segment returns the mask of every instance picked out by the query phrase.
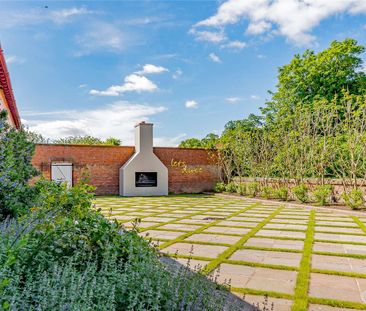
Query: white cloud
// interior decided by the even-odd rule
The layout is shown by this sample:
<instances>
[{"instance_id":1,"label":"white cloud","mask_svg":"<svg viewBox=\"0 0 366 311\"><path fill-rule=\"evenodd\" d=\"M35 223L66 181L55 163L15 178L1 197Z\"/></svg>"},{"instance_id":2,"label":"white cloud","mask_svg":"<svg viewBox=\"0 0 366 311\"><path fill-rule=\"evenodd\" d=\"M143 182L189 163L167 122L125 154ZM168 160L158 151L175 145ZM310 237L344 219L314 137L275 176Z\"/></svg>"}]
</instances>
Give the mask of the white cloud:
<instances>
[{"instance_id":1,"label":"white cloud","mask_svg":"<svg viewBox=\"0 0 366 311\"><path fill-rule=\"evenodd\" d=\"M185 107L189 109L194 109L198 108L198 103L194 100L189 100L185 102Z\"/></svg>"},{"instance_id":2,"label":"white cloud","mask_svg":"<svg viewBox=\"0 0 366 311\"><path fill-rule=\"evenodd\" d=\"M79 88L83 88L87 87L87 84L81 84L80 83Z\"/></svg>"},{"instance_id":3,"label":"white cloud","mask_svg":"<svg viewBox=\"0 0 366 311\"><path fill-rule=\"evenodd\" d=\"M90 11L84 7L79 8L75 7L71 7L73 8L68 8L59 10L51 11L49 15L52 21L59 24L67 22L73 17L78 16L94 13Z\"/></svg>"},{"instance_id":4,"label":"white cloud","mask_svg":"<svg viewBox=\"0 0 366 311\"><path fill-rule=\"evenodd\" d=\"M246 43L238 40L233 40L235 41L231 41L225 44L223 44L220 46L221 48L238 49L238 50L242 49L246 47Z\"/></svg>"},{"instance_id":5,"label":"white cloud","mask_svg":"<svg viewBox=\"0 0 366 311\"><path fill-rule=\"evenodd\" d=\"M209 55L209 59L214 62L219 63L221 63L221 58L220 60L219 56L214 53L210 53Z\"/></svg>"},{"instance_id":6,"label":"white cloud","mask_svg":"<svg viewBox=\"0 0 366 311\"><path fill-rule=\"evenodd\" d=\"M136 93L145 92L152 92L158 89L157 85L150 80L144 76L135 73L129 75L125 77L123 85L114 85L110 87L104 91L101 91L93 89L90 92L91 95L106 96L118 96L126 92L138 92Z\"/></svg>"},{"instance_id":7,"label":"white cloud","mask_svg":"<svg viewBox=\"0 0 366 311\"><path fill-rule=\"evenodd\" d=\"M113 136L121 139L124 144L133 144L134 130L134 125L141 121L148 121L150 116L165 112L166 108L162 106L157 107L148 105L134 104L124 101L120 101L113 104L104 106L97 109L85 110L73 110L36 113L28 113L28 117L44 116L42 119L25 120L24 124L28 126L30 130L37 132L48 138L54 139L62 137L77 135L90 135L104 139ZM48 121L43 118L48 116Z\"/></svg>"},{"instance_id":8,"label":"white cloud","mask_svg":"<svg viewBox=\"0 0 366 311\"><path fill-rule=\"evenodd\" d=\"M173 73L172 78L176 80L180 78L181 77L183 73L181 69L178 69Z\"/></svg>"},{"instance_id":9,"label":"white cloud","mask_svg":"<svg viewBox=\"0 0 366 311\"><path fill-rule=\"evenodd\" d=\"M173 137L158 137L154 138L154 146L159 146L174 147L178 146L183 139L187 136L185 133L183 133Z\"/></svg>"},{"instance_id":10,"label":"white cloud","mask_svg":"<svg viewBox=\"0 0 366 311\"><path fill-rule=\"evenodd\" d=\"M227 102L232 103L234 104L239 102L242 101L242 98L238 97L227 97L226 100Z\"/></svg>"},{"instance_id":11,"label":"white cloud","mask_svg":"<svg viewBox=\"0 0 366 311\"><path fill-rule=\"evenodd\" d=\"M266 58L266 56L262 54L257 54L257 58L262 59Z\"/></svg>"},{"instance_id":12,"label":"white cloud","mask_svg":"<svg viewBox=\"0 0 366 311\"><path fill-rule=\"evenodd\" d=\"M10 56L6 57L6 63L9 64L22 64L26 62L25 58L23 58L13 55L8 55Z\"/></svg>"},{"instance_id":13,"label":"white cloud","mask_svg":"<svg viewBox=\"0 0 366 311\"><path fill-rule=\"evenodd\" d=\"M256 95L252 95L249 97L253 100L259 100L260 98L260 96Z\"/></svg>"},{"instance_id":14,"label":"white cloud","mask_svg":"<svg viewBox=\"0 0 366 311\"><path fill-rule=\"evenodd\" d=\"M342 13L357 14L366 13L366 0L275 0L229 0L220 4L216 14L204 20L197 23L193 28L195 32L201 32L196 28L205 27L215 27L221 29L227 25L239 23L241 20L245 19L249 21L249 25L246 30L248 34L262 34L268 32L281 35L298 45L310 45L316 38L310 33L321 22L327 18Z\"/></svg>"},{"instance_id":15,"label":"white cloud","mask_svg":"<svg viewBox=\"0 0 366 311\"><path fill-rule=\"evenodd\" d=\"M122 31L119 26L115 25L111 23L99 22L94 22L89 24L87 30L80 34L74 37L75 41L79 47L78 51L75 54L75 56L81 56L89 54L93 52L120 52L128 47L132 44L132 39L127 33Z\"/></svg>"},{"instance_id":16,"label":"white cloud","mask_svg":"<svg viewBox=\"0 0 366 311\"><path fill-rule=\"evenodd\" d=\"M264 21L260 21L256 22L251 22L248 26L246 32L249 34L256 35L261 34L271 29L272 28L272 24L268 22Z\"/></svg>"},{"instance_id":17,"label":"white cloud","mask_svg":"<svg viewBox=\"0 0 366 311\"><path fill-rule=\"evenodd\" d=\"M219 43L226 40L226 38L225 34L221 31L217 32L205 31L199 31L193 28L191 29L190 29L189 33L195 36L196 40L201 41L206 41L214 43Z\"/></svg>"},{"instance_id":18,"label":"white cloud","mask_svg":"<svg viewBox=\"0 0 366 311\"><path fill-rule=\"evenodd\" d=\"M152 64L145 64L142 70L135 73L142 75L147 74L157 74L170 71L166 68L161 66L157 66Z\"/></svg>"},{"instance_id":19,"label":"white cloud","mask_svg":"<svg viewBox=\"0 0 366 311\"><path fill-rule=\"evenodd\" d=\"M76 17L88 14L92 14L93 12L83 7L71 7L58 10L54 10L43 8L38 9L18 10L0 10L0 21L1 19L0 28L6 29L16 27L20 27L36 25L47 22L52 22L56 24L62 24L70 21Z\"/></svg>"}]
</instances>

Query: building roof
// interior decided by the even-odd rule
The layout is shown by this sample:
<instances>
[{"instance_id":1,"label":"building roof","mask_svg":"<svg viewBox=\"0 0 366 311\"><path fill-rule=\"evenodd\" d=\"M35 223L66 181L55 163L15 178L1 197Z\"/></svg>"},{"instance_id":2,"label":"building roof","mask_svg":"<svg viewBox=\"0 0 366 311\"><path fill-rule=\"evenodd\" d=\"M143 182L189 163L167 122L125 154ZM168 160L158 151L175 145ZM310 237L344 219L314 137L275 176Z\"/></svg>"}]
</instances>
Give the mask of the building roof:
<instances>
[{"instance_id":1,"label":"building roof","mask_svg":"<svg viewBox=\"0 0 366 311\"><path fill-rule=\"evenodd\" d=\"M4 93L5 98L9 107L10 112L11 116L14 121L16 128L20 129L21 123L21 122L16 103L11 84L10 78L2 48L0 47L0 88L2 88Z\"/></svg>"}]
</instances>

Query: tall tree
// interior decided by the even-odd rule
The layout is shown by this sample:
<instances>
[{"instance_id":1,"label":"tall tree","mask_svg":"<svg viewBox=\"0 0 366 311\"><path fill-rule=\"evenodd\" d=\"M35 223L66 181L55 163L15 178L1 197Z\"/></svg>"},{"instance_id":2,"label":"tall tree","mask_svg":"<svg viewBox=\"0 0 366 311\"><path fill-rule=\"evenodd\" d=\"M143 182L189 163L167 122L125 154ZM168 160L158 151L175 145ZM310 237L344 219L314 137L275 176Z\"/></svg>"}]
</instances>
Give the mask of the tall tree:
<instances>
[{"instance_id":1,"label":"tall tree","mask_svg":"<svg viewBox=\"0 0 366 311\"><path fill-rule=\"evenodd\" d=\"M270 92L272 98L261 111L266 115L266 122L272 124L277 123L279 119L285 119L293 114L297 105L307 105L312 106L315 100L325 99L331 101L335 95L341 94L343 89L347 90L351 94L361 94L365 93L366 83L366 76L364 72L360 70L363 62L360 56L365 50L364 46L359 45L355 39L346 39L341 42L334 40L328 48L318 53L308 49L303 55L295 55L291 62L279 68L277 88L276 92Z\"/></svg>"}]
</instances>

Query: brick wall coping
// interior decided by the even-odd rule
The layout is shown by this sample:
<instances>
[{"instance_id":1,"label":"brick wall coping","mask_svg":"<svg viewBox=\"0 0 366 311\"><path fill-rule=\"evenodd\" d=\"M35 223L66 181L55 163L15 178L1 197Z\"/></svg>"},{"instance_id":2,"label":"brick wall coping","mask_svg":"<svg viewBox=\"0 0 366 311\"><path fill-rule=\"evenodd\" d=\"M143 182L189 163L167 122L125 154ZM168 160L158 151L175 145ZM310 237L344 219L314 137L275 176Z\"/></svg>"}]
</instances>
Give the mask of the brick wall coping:
<instances>
[{"instance_id":1,"label":"brick wall coping","mask_svg":"<svg viewBox=\"0 0 366 311\"><path fill-rule=\"evenodd\" d=\"M103 145L83 144L61 144L43 143L38 143L35 145L50 146L58 146L69 147L67 146L76 147L94 147L113 148L135 148L135 146L128 146L123 145L121 146L107 145ZM152 148L157 149L167 149L190 150L196 150L213 151L213 150L202 148L187 148L173 147L157 146Z\"/></svg>"}]
</instances>

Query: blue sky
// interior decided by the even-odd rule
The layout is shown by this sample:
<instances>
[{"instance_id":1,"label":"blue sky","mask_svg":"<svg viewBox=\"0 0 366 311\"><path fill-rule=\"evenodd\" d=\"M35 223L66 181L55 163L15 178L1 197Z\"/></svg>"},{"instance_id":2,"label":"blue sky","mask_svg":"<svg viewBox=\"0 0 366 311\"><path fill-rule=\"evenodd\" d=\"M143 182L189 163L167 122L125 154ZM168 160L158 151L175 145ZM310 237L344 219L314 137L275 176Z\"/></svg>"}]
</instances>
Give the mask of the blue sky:
<instances>
[{"instance_id":1,"label":"blue sky","mask_svg":"<svg viewBox=\"0 0 366 311\"><path fill-rule=\"evenodd\" d=\"M177 145L182 139L205 136L209 132L220 133L227 121L245 118L251 113L257 113L268 97L267 90L274 90L278 66L284 65L297 53L301 53L307 48L318 50L326 48L332 40L341 40L350 36L366 46L366 0L306 0L264 0L194 1L151 1L84 1L0 2L0 40L5 53L19 110L24 123L31 129L51 138L87 134L104 138L111 136L120 138L126 146L133 143L133 125L142 119L155 123L155 144L164 146Z\"/></svg>"}]
</instances>

